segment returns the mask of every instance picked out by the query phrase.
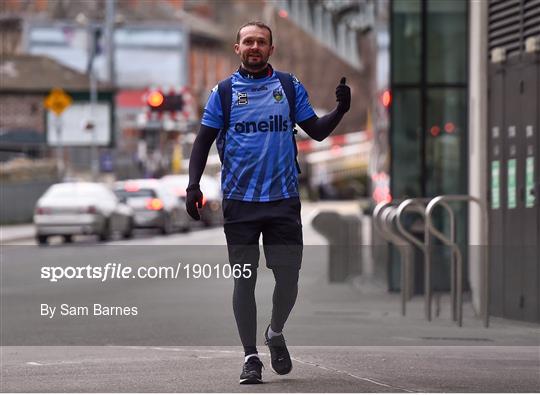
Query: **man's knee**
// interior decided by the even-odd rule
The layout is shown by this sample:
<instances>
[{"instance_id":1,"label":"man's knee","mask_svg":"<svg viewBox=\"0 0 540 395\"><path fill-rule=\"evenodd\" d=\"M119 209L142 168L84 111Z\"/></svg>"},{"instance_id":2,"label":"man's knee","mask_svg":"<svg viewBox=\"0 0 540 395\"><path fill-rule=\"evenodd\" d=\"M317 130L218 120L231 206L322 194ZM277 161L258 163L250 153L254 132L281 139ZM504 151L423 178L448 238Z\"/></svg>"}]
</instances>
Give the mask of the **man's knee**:
<instances>
[{"instance_id":1,"label":"man's knee","mask_svg":"<svg viewBox=\"0 0 540 395\"><path fill-rule=\"evenodd\" d=\"M267 267L273 269L273 268L290 267L290 268L298 271L301 267L303 255L303 245L265 245L264 249Z\"/></svg>"},{"instance_id":2,"label":"man's knee","mask_svg":"<svg viewBox=\"0 0 540 395\"><path fill-rule=\"evenodd\" d=\"M299 275L300 267L290 266L276 266L272 268L276 282L276 284L281 285L288 285L290 286L297 285L299 279Z\"/></svg>"}]
</instances>

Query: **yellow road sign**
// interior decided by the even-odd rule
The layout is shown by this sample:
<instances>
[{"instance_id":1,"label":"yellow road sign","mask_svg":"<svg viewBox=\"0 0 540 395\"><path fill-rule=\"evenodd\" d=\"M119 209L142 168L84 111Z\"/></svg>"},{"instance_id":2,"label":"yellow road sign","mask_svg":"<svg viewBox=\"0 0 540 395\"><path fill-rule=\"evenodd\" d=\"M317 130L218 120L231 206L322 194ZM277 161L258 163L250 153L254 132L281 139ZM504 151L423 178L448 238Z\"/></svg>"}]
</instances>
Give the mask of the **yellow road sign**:
<instances>
[{"instance_id":1,"label":"yellow road sign","mask_svg":"<svg viewBox=\"0 0 540 395\"><path fill-rule=\"evenodd\" d=\"M71 105L72 99L63 89L59 88L54 88L44 100L44 104L45 108L55 113L58 117L65 109Z\"/></svg>"}]
</instances>

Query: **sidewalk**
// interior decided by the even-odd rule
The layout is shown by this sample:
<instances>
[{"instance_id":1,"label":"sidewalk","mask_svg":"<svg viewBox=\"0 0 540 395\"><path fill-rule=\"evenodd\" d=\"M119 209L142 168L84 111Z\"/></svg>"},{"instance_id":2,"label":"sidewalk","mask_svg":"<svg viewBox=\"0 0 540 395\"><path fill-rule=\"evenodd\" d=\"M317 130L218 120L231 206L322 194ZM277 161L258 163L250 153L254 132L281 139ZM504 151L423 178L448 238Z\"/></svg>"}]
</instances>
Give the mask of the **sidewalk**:
<instances>
[{"instance_id":1,"label":"sidewalk","mask_svg":"<svg viewBox=\"0 0 540 395\"><path fill-rule=\"evenodd\" d=\"M35 234L35 229L34 225L30 223L31 224L6 225L0 225L0 243L3 244L11 242L34 238Z\"/></svg>"},{"instance_id":2,"label":"sidewalk","mask_svg":"<svg viewBox=\"0 0 540 395\"><path fill-rule=\"evenodd\" d=\"M367 287L359 283L325 286L321 281L318 288L325 289L324 299L319 295L315 284L307 284L308 280L302 283L302 299L297 302L295 314L288 324L291 339L297 344L305 346L327 345L332 346L387 346L394 347L411 346L415 347L432 346L440 347L473 346L517 346L540 347L540 332L536 323L517 321L491 316L488 329L484 327L482 319L475 314L467 294L464 295L463 318L463 326L459 327L451 318L450 299L449 294L442 294L440 302L440 315L436 316L436 305L433 301L433 316L431 322L424 318L424 297L420 294L408 302L406 316L401 316L400 297L398 293L390 293L383 289L377 290L373 287ZM317 325L306 332L304 328L316 319ZM329 331L335 335L328 336Z\"/></svg>"},{"instance_id":3,"label":"sidewalk","mask_svg":"<svg viewBox=\"0 0 540 395\"><path fill-rule=\"evenodd\" d=\"M243 354L239 347L110 347L29 347L25 348L7 347L3 350L3 392L156 392L169 393L188 392L309 393L343 393L382 392L399 393L422 392L512 392L533 393L538 391L538 349L519 347L458 347L450 348L424 347L420 348L402 347L290 347L294 368L288 376L278 376L272 372L267 350L260 356L264 364L263 385L238 385L238 379L241 370Z\"/></svg>"},{"instance_id":4,"label":"sidewalk","mask_svg":"<svg viewBox=\"0 0 540 395\"><path fill-rule=\"evenodd\" d=\"M332 286L333 297L327 303L327 310L318 302L315 312L298 308L287 327L287 337L294 368L288 376L278 376L272 372L267 348L260 343L259 352L265 367L263 374L264 385L242 386L238 384L243 358L242 347L199 345L188 346L146 345L77 346L4 347L0 351L3 386L2 392L167 392L336 393L388 392L393 393L428 392L511 392L536 393L540 387L540 364L539 333L536 325L493 318L491 327L485 330L467 309L463 328L459 328L443 315L430 323L422 319L422 299L416 297L408 304L409 312L406 318L399 315L399 297L394 294L375 294L361 295L348 284ZM358 295L355 300L350 300L350 293ZM310 297L310 303L317 302Z\"/></svg>"}]
</instances>

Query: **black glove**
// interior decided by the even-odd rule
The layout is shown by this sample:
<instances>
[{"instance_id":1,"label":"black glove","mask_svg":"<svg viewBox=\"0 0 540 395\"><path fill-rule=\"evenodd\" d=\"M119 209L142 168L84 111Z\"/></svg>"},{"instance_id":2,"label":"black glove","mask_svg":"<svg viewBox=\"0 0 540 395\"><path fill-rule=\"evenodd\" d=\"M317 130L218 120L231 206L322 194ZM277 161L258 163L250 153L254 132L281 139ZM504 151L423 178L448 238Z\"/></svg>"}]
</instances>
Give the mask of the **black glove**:
<instances>
[{"instance_id":1,"label":"black glove","mask_svg":"<svg viewBox=\"0 0 540 395\"><path fill-rule=\"evenodd\" d=\"M350 87L346 85L346 78L342 77L339 84L336 89L336 99L338 103L337 110L341 113L346 113L350 108L351 98L351 94Z\"/></svg>"},{"instance_id":2,"label":"black glove","mask_svg":"<svg viewBox=\"0 0 540 395\"><path fill-rule=\"evenodd\" d=\"M196 220L200 220L200 215L197 208L202 208L203 195L198 184L190 185L186 190L186 208L187 212L192 218Z\"/></svg>"}]
</instances>

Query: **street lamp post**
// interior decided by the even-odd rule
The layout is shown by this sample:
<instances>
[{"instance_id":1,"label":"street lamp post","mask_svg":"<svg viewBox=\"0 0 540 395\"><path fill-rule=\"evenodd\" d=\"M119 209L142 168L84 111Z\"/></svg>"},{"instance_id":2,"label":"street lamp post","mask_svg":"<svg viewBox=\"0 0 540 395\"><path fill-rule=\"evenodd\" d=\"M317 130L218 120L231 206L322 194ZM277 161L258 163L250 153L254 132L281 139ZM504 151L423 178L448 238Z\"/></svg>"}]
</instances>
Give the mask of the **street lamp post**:
<instances>
[{"instance_id":1,"label":"street lamp post","mask_svg":"<svg viewBox=\"0 0 540 395\"><path fill-rule=\"evenodd\" d=\"M106 4L105 25L104 29L105 31L105 39L106 43L105 47L107 63L107 78L110 85L114 87L116 85L115 72L116 74L115 65L115 54L114 31L117 23L116 18L116 7L115 0L106 0Z\"/></svg>"},{"instance_id":2,"label":"street lamp post","mask_svg":"<svg viewBox=\"0 0 540 395\"><path fill-rule=\"evenodd\" d=\"M115 0L106 0L106 6L105 25L89 23L88 28L89 41L88 64L87 71L89 76L90 90L90 113L86 128L92 134L91 151L91 167L92 179L96 181L99 174L99 168L98 147L96 121L95 118L97 109L96 109L98 101L97 76L94 67L94 61L99 52L99 41L104 29L106 42L106 55L107 60L106 69L107 78L110 84L114 86L115 82L114 42L115 14Z\"/></svg>"},{"instance_id":3,"label":"street lamp post","mask_svg":"<svg viewBox=\"0 0 540 395\"><path fill-rule=\"evenodd\" d=\"M62 122L61 115L57 114L55 117L55 126L57 137L57 148L56 152L57 166L57 174L60 181L63 178L64 172L64 155L63 151L62 132Z\"/></svg>"},{"instance_id":4,"label":"street lamp post","mask_svg":"<svg viewBox=\"0 0 540 395\"><path fill-rule=\"evenodd\" d=\"M95 27L90 27L90 33L92 40L92 52L89 64L90 95L90 114L87 129L92 133L91 154L91 172L93 181L97 181L99 170L98 161L97 132L95 122L97 99L97 80L95 71L93 66L95 54L95 47L97 44L95 41L96 38Z\"/></svg>"}]
</instances>

